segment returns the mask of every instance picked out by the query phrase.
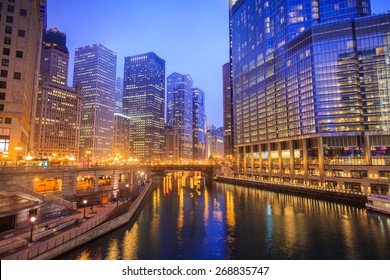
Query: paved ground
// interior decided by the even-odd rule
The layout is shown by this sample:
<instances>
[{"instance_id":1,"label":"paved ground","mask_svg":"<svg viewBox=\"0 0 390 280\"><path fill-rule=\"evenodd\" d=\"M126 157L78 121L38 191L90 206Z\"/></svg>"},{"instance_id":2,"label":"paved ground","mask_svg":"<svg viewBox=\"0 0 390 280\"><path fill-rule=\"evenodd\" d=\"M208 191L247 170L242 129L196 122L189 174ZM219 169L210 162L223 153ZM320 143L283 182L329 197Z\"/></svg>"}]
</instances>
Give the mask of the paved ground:
<instances>
[{"instance_id":1,"label":"paved ground","mask_svg":"<svg viewBox=\"0 0 390 280\"><path fill-rule=\"evenodd\" d=\"M114 218L124 213L128 210L130 205L131 205L132 201L125 201L118 204L116 202L108 204L101 206L93 206L92 211L90 207L86 207L85 212L86 219L84 221L84 208L77 209L74 214L63 217L69 219L73 218L77 222L67 227L60 230L56 231L48 236L44 237L25 246L23 246L0 255L0 259L16 259L24 253L21 251L34 251L35 247L37 248L41 247L45 247L55 239L58 235L67 231L71 231L75 228L87 221L98 221L107 214L109 218L105 221ZM20 238L29 239L30 227L26 227L15 231L15 236L19 236ZM46 223L48 221L41 221L40 224Z\"/></svg>"}]
</instances>

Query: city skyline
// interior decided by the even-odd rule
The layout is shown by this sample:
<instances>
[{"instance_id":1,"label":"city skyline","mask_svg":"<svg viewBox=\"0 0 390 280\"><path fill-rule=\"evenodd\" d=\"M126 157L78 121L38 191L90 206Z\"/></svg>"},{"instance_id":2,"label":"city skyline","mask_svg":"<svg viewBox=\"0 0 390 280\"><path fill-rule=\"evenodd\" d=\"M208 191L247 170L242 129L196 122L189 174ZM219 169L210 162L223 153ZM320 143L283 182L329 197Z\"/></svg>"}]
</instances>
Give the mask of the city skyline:
<instances>
[{"instance_id":1,"label":"city skyline","mask_svg":"<svg viewBox=\"0 0 390 280\"><path fill-rule=\"evenodd\" d=\"M48 1L48 28L58 28L67 35L67 42L70 54L70 77L72 77L74 54L74 49L88 44L101 43L116 52L118 56L117 76L122 77L123 73L124 57L136 55L152 51L165 60L167 77L174 72L192 75L191 76L195 82L194 87L202 88L206 93L206 111L207 121L218 127L223 126L222 81L222 67L229 59L228 0L202 1L189 0L183 3L174 0L164 1L150 0L146 6L144 2L114 1L119 5L107 5L102 2L82 1L71 0L66 2L60 1ZM390 2L372 0L372 13L383 13L390 9ZM77 15L83 15L76 18L74 9L77 5ZM176 33L172 31L173 27L177 29ZM203 7L207 4L207 9ZM120 24L124 25L120 29Z\"/></svg>"},{"instance_id":2,"label":"city skyline","mask_svg":"<svg viewBox=\"0 0 390 280\"><path fill-rule=\"evenodd\" d=\"M243 260L247 265L215 266L211 269L194 266L184 274L166 273L172 276L265 276L270 268L274 277L278 266L253 266L248 260L390 260L390 254L390 211L390 19L389 0L383 1L378 13L379 0L255 0L173 1L121 1L105 2L86 0L80 5L72 0L72 11L62 8L62 13L75 29L46 24L48 0L0 0L2 58L0 86L0 260ZM217 36L209 39L208 34L226 35L224 31L217 31L220 19L209 7L222 7L230 2L227 21L223 18L229 33L229 59L219 62L225 55ZM122 276L147 275L134 270L153 271L149 276L161 274L145 267L133 270L129 267L122 269ZM340 264L340 271L351 275L350 268ZM101 277L112 277L112 268L107 275L95 269ZM224 127L214 119L221 118ZM136 35L135 29L147 37Z\"/></svg>"}]
</instances>

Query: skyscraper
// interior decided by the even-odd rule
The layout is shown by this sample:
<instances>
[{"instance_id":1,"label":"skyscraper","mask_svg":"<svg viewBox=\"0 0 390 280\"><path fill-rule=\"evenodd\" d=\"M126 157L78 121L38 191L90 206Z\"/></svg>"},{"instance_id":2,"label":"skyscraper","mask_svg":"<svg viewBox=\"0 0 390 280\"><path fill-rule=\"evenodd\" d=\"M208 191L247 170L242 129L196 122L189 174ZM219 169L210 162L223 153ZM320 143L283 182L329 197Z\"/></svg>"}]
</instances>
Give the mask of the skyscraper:
<instances>
[{"instance_id":1,"label":"skyscraper","mask_svg":"<svg viewBox=\"0 0 390 280\"><path fill-rule=\"evenodd\" d=\"M54 28L47 31L44 37L41 60L41 75L38 92L35 129L35 140L34 151L39 158L49 158L53 157L53 162L61 159L67 163L77 162L79 153L80 127L82 99L81 84L76 85L76 89L69 88L67 85L69 54L66 44L66 35Z\"/></svg>"},{"instance_id":2,"label":"skyscraper","mask_svg":"<svg viewBox=\"0 0 390 280\"><path fill-rule=\"evenodd\" d=\"M178 158L184 160L191 160L193 155L193 103L193 99L192 90L193 82L190 76L174 73L167 78L168 85L167 86L167 119L166 121L168 126L177 131L179 145L178 150Z\"/></svg>"},{"instance_id":3,"label":"skyscraper","mask_svg":"<svg viewBox=\"0 0 390 280\"><path fill-rule=\"evenodd\" d=\"M203 160L205 156L205 141L206 129L205 102L204 91L198 88L193 88L193 146L193 159Z\"/></svg>"},{"instance_id":4,"label":"skyscraper","mask_svg":"<svg viewBox=\"0 0 390 280\"><path fill-rule=\"evenodd\" d=\"M119 77L117 77L116 84L116 88L115 105L115 113L121 114L122 113L123 105L123 79Z\"/></svg>"},{"instance_id":5,"label":"skyscraper","mask_svg":"<svg viewBox=\"0 0 390 280\"><path fill-rule=\"evenodd\" d=\"M37 0L19 0L0 3L1 19L1 27L0 31L2 52L1 57L0 94L0 164L14 164L25 157L32 147L33 141L36 99L38 84L40 57L40 52L44 27L44 9L41 15L41 1Z\"/></svg>"},{"instance_id":6,"label":"skyscraper","mask_svg":"<svg viewBox=\"0 0 390 280\"><path fill-rule=\"evenodd\" d=\"M233 122L232 116L233 112L232 93L231 70L231 63L227 63L223 65L223 104L224 138L224 154L226 157L231 159L233 156L234 145L233 144L233 125L232 120Z\"/></svg>"},{"instance_id":7,"label":"skyscraper","mask_svg":"<svg viewBox=\"0 0 390 280\"><path fill-rule=\"evenodd\" d=\"M257 178L264 180L290 182L338 190L371 193L389 192L389 182L377 183L374 178L389 178L390 148L390 132L389 121L390 111L389 46L390 14L370 16L370 2L362 0L316 1L269 1L239 0L233 4L231 11L234 127L237 167L242 176Z\"/></svg>"},{"instance_id":8,"label":"skyscraper","mask_svg":"<svg viewBox=\"0 0 390 280\"><path fill-rule=\"evenodd\" d=\"M123 114L130 117L132 125L131 136L134 147L134 154L137 158L147 160L159 159L163 156L164 144L164 117L165 95L165 61L152 52L125 58L124 75L123 106Z\"/></svg>"},{"instance_id":9,"label":"skyscraper","mask_svg":"<svg viewBox=\"0 0 390 280\"><path fill-rule=\"evenodd\" d=\"M128 162L129 159L133 157L133 142L131 136L131 121L130 117L123 115L124 114L115 113L114 139L114 152L115 158L119 158Z\"/></svg>"},{"instance_id":10,"label":"skyscraper","mask_svg":"<svg viewBox=\"0 0 390 280\"><path fill-rule=\"evenodd\" d=\"M223 128L218 128L218 130L215 126L211 125L208 125L207 129L206 138L206 151L205 155L206 159L213 160L222 160L224 157L224 140L223 136L224 136Z\"/></svg>"},{"instance_id":11,"label":"skyscraper","mask_svg":"<svg viewBox=\"0 0 390 280\"><path fill-rule=\"evenodd\" d=\"M87 151L92 160L99 161L111 156L113 152L114 118L115 104L116 54L101 44L94 44L85 47L77 48L75 52L74 78L73 80L74 84L81 83L83 90L83 99L80 140L80 157L85 157Z\"/></svg>"}]
</instances>

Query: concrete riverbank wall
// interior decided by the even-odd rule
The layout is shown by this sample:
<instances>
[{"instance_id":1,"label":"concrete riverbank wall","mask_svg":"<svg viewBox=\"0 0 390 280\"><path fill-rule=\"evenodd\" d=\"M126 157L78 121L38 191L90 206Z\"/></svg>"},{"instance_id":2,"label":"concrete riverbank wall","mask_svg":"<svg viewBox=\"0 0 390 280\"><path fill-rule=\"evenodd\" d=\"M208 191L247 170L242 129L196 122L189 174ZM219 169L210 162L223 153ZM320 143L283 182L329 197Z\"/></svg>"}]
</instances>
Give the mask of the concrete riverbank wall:
<instances>
[{"instance_id":1,"label":"concrete riverbank wall","mask_svg":"<svg viewBox=\"0 0 390 280\"><path fill-rule=\"evenodd\" d=\"M107 221L107 217L112 213L109 212L97 219L92 219L88 220L76 227L73 227L66 231L58 235L43 242L36 242L33 247L22 251L5 258L3 259L24 260L44 260L53 259L77 247L95 239L116 229L130 222L142 205L145 198L152 188L152 183L149 182L130 206L128 211L126 213Z\"/></svg>"},{"instance_id":2,"label":"concrete riverbank wall","mask_svg":"<svg viewBox=\"0 0 390 280\"><path fill-rule=\"evenodd\" d=\"M316 198L334 201L355 204L353 205L364 207L367 197L365 194L325 189L317 187L303 186L283 184L279 184L270 182L266 182L247 179L232 178L230 177L217 176L215 180L217 182L258 188L275 192L290 194L314 198Z\"/></svg>"}]
</instances>

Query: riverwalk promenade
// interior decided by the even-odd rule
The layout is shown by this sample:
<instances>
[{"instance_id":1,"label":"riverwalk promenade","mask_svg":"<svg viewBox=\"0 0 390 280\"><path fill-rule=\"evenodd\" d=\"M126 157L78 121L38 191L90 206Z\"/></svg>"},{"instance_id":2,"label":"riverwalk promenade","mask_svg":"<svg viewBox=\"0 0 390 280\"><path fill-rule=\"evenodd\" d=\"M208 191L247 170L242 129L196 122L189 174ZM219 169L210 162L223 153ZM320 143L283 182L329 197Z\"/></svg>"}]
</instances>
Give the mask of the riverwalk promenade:
<instances>
[{"instance_id":1,"label":"riverwalk promenade","mask_svg":"<svg viewBox=\"0 0 390 280\"><path fill-rule=\"evenodd\" d=\"M0 241L0 259L5 260L37 260L52 259L68 251L109 232L129 222L137 212L147 194L151 188L152 183L148 182L145 187L141 189L139 195L129 200L107 204L102 206L86 207L84 220L84 208L80 208L70 215L55 219L42 221L33 228L33 243L29 242L31 232L30 227L23 228L14 232L12 237L5 240Z\"/></svg>"}]
</instances>

